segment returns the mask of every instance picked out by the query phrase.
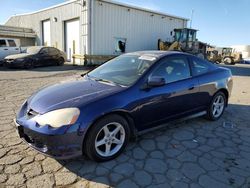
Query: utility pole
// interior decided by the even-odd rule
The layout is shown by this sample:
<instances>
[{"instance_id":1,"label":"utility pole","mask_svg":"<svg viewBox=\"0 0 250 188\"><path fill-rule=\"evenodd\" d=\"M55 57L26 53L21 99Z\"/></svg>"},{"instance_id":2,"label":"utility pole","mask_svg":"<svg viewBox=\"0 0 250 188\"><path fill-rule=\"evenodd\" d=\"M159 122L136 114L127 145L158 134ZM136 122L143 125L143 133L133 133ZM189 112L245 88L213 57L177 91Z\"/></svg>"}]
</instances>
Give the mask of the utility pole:
<instances>
[{"instance_id":1,"label":"utility pole","mask_svg":"<svg viewBox=\"0 0 250 188\"><path fill-rule=\"evenodd\" d=\"M190 24L190 28L192 28L192 24L193 20L194 10L192 9L191 13Z\"/></svg>"}]
</instances>

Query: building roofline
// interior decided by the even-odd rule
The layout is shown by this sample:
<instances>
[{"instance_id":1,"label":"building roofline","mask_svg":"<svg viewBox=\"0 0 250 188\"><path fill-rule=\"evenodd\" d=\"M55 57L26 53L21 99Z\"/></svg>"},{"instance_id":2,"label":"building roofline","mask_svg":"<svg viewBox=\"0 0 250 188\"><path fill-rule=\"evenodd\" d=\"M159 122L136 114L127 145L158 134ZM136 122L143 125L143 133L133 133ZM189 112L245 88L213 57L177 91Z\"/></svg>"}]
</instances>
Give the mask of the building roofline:
<instances>
[{"instance_id":1,"label":"building roofline","mask_svg":"<svg viewBox=\"0 0 250 188\"><path fill-rule=\"evenodd\" d=\"M122 3L112 0L98 0L96 1L104 2L120 6L127 7L125 8L130 8L143 11L148 12L153 14L157 14L163 16L175 18L184 20L188 21L190 19L186 18L177 16L169 14L167 14L162 12L149 9L140 7L139 6L129 5L131 4Z\"/></svg>"},{"instance_id":2,"label":"building roofline","mask_svg":"<svg viewBox=\"0 0 250 188\"><path fill-rule=\"evenodd\" d=\"M25 27L12 26L4 25L0 24L0 29L4 27L5 28L12 28L16 29L14 28L19 29L26 29L33 30L31 28Z\"/></svg>"},{"instance_id":3,"label":"building roofline","mask_svg":"<svg viewBox=\"0 0 250 188\"><path fill-rule=\"evenodd\" d=\"M190 19L182 17L181 17L157 11L132 5L111 0L96 0L99 1L104 2L116 5L121 6L128 8L130 8L147 12L154 14L157 14L163 16L175 18L180 19L187 21ZM30 15L45 11L63 6L72 3L74 3L80 0L71 0L55 5L42 9L32 12L28 13L18 14L12 16L4 23L6 23L13 17L21 16Z\"/></svg>"},{"instance_id":4,"label":"building roofline","mask_svg":"<svg viewBox=\"0 0 250 188\"><path fill-rule=\"evenodd\" d=\"M14 15L8 18L8 20L4 23L7 23L12 17L23 16L30 15L45 11L52 9L57 8L61 6L62 6L72 3L79 1L77 0L71 0L55 5L42 9L35 11L27 13L19 14Z\"/></svg>"}]
</instances>

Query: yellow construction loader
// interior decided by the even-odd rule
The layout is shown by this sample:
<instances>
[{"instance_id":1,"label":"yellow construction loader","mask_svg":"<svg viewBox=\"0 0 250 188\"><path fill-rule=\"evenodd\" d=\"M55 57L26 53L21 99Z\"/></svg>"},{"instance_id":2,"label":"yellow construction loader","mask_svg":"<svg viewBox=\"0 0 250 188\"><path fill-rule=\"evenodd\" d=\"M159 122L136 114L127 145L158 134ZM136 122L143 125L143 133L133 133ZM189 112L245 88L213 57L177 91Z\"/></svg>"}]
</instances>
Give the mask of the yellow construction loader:
<instances>
[{"instance_id":1,"label":"yellow construction loader","mask_svg":"<svg viewBox=\"0 0 250 188\"><path fill-rule=\"evenodd\" d=\"M222 51L222 62L224 62L226 64L233 64L238 63L243 60L242 58L242 54L239 52L234 51L233 48L223 48Z\"/></svg>"},{"instance_id":2,"label":"yellow construction loader","mask_svg":"<svg viewBox=\"0 0 250 188\"><path fill-rule=\"evenodd\" d=\"M207 51L207 56L208 60L218 63L223 63L233 65L242 61L242 53L234 51L233 48L225 47L223 48L218 48L212 49Z\"/></svg>"},{"instance_id":3,"label":"yellow construction loader","mask_svg":"<svg viewBox=\"0 0 250 188\"><path fill-rule=\"evenodd\" d=\"M189 28L182 28L180 29L174 29L174 41L172 42L168 42L162 41L160 38L158 41L158 50L166 50L164 51L172 50L181 51L193 54L199 56L197 57L206 58L206 52L207 44L205 43L203 43L197 40L196 36L197 30Z\"/></svg>"},{"instance_id":4,"label":"yellow construction loader","mask_svg":"<svg viewBox=\"0 0 250 188\"><path fill-rule=\"evenodd\" d=\"M207 59L210 61L214 62L218 64L221 63L222 57L222 55L218 52L219 51L214 49L216 48L208 48L207 51Z\"/></svg>"}]
</instances>

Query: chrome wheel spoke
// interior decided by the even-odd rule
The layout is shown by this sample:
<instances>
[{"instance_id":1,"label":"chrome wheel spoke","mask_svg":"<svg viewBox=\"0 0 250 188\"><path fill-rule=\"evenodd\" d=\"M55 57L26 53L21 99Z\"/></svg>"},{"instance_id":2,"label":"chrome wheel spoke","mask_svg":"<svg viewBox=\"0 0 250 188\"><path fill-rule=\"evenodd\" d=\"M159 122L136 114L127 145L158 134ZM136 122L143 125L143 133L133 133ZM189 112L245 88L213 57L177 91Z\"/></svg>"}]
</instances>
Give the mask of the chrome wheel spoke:
<instances>
[{"instance_id":1,"label":"chrome wheel spoke","mask_svg":"<svg viewBox=\"0 0 250 188\"><path fill-rule=\"evenodd\" d=\"M98 147L103 145L107 142L105 142L105 138L101 139L101 140L96 142L96 147Z\"/></svg>"},{"instance_id":2,"label":"chrome wheel spoke","mask_svg":"<svg viewBox=\"0 0 250 188\"><path fill-rule=\"evenodd\" d=\"M113 138L115 139L111 142L118 145L121 145L123 143L122 140L120 140L116 138Z\"/></svg>"},{"instance_id":3,"label":"chrome wheel spoke","mask_svg":"<svg viewBox=\"0 0 250 188\"><path fill-rule=\"evenodd\" d=\"M103 127L98 133L95 140L95 146L96 152L100 155L104 157L108 157L113 155L120 151L125 141L125 130L121 124L117 122L113 122L103 126Z\"/></svg>"},{"instance_id":4,"label":"chrome wheel spoke","mask_svg":"<svg viewBox=\"0 0 250 188\"><path fill-rule=\"evenodd\" d=\"M116 136L116 134L120 131L121 127L120 125L114 129L111 133L112 136Z\"/></svg>"},{"instance_id":5,"label":"chrome wheel spoke","mask_svg":"<svg viewBox=\"0 0 250 188\"><path fill-rule=\"evenodd\" d=\"M214 108L213 113L213 115L216 115L217 110L218 109Z\"/></svg>"},{"instance_id":6,"label":"chrome wheel spoke","mask_svg":"<svg viewBox=\"0 0 250 188\"><path fill-rule=\"evenodd\" d=\"M224 105L225 103L224 98L220 95L216 97L213 103L212 110L212 112L213 116L217 118L218 117L221 115L224 109Z\"/></svg>"},{"instance_id":7,"label":"chrome wheel spoke","mask_svg":"<svg viewBox=\"0 0 250 188\"><path fill-rule=\"evenodd\" d=\"M111 144L107 144L109 143L105 144L105 155L109 156L108 155L110 154L111 150Z\"/></svg>"},{"instance_id":8,"label":"chrome wheel spoke","mask_svg":"<svg viewBox=\"0 0 250 188\"><path fill-rule=\"evenodd\" d=\"M107 136L111 133L110 132L107 125L103 127L103 129L105 136Z\"/></svg>"}]
</instances>

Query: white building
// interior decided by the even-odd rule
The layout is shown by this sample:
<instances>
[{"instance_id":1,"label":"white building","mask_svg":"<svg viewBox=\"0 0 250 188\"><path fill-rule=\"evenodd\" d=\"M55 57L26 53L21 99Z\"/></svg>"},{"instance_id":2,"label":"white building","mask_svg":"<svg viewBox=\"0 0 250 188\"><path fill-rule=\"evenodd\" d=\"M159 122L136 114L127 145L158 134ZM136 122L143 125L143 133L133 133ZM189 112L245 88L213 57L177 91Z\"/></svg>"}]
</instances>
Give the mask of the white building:
<instances>
[{"instance_id":1,"label":"white building","mask_svg":"<svg viewBox=\"0 0 250 188\"><path fill-rule=\"evenodd\" d=\"M123 51L128 52L140 50L152 50L157 49L157 40L160 38L167 41L171 41L173 36L171 36L175 28L182 28L187 26L188 19L146 9L108 0L72 0L61 4L31 13L13 16L7 21L5 25L10 26L30 28L37 34L36 43L38 45L43 45L54 46L67 52L68 58L70 60L73 52L73 41L75 41L75 53L78 54L105 55L117 55L123 52Z\"/></svg>"},{"instance_id":2,"label":"white building","mask_svg":"<svg viewBox=\"0 0 250 188\"><path fill-rule=\"evenodd\" d=\"M243 59L247 59L250 60L250 45L233 45L235 46L230 46L237 52L241 52L242 54Z\"/></svg>"}]
</instances>

